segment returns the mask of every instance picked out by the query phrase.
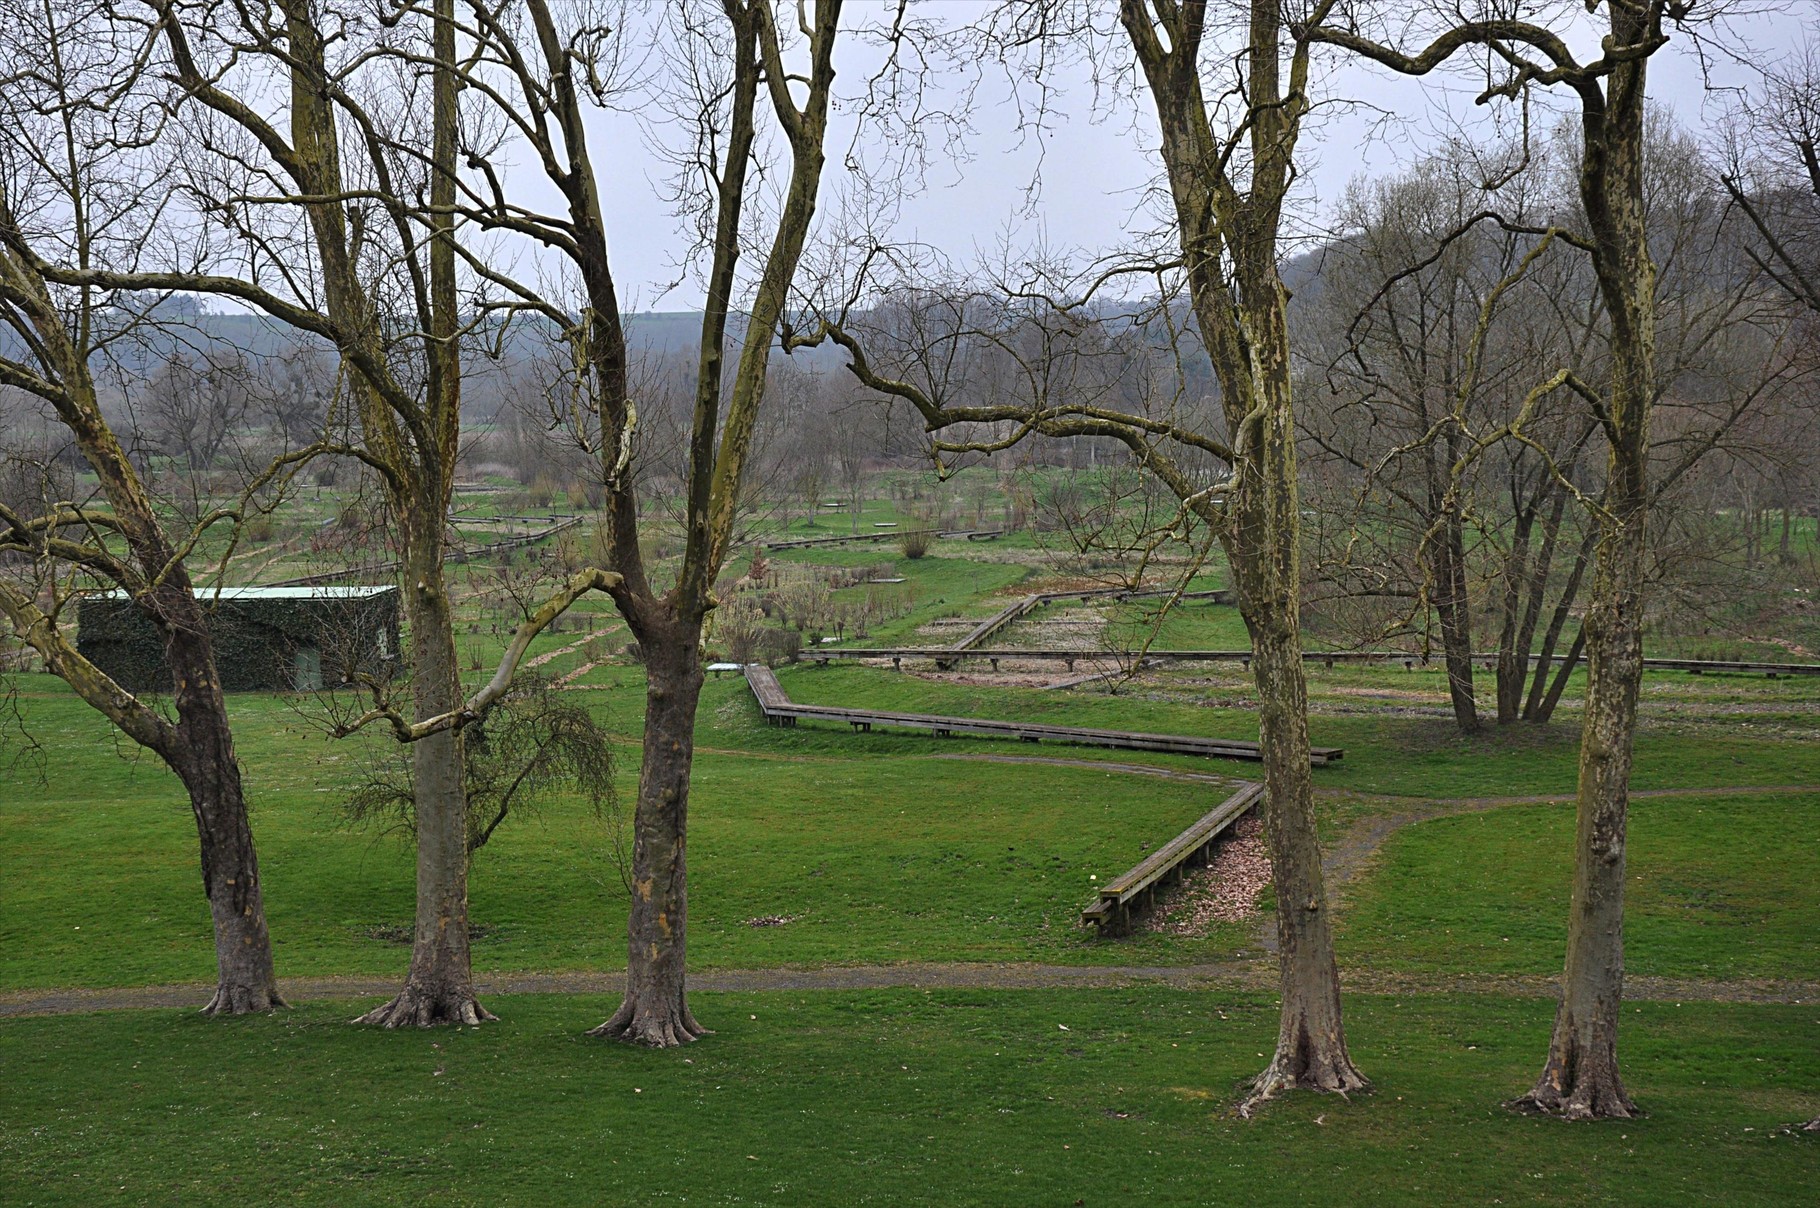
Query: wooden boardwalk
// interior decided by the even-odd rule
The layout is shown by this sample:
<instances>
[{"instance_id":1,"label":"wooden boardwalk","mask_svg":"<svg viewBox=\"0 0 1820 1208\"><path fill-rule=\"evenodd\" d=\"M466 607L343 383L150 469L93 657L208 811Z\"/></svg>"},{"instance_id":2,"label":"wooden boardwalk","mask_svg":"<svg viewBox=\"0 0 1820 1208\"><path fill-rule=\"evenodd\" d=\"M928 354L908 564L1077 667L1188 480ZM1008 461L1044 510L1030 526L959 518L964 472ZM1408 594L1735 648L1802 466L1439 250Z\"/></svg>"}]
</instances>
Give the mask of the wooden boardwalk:
<instances>
[{"instance_id":1,"label":"wooden boardwalk","mask_svg":"<svg viewBox=\"0 0 1820 1208\"><path fill-rule=\"evenodd\" d=\"M761 540L756 543L765 550L773 551L836 546L850 544L891 542L908 535L922 535L944 539L978 541L992 540L1002 535L1003 529L958 529L954 530L916 529L906 530L887 529L869 533L807 538L793 538L777 540Z\"/></svg>"},{"instance_id":2,"label":"wooden boardwalk","mask_svg":"<svg viewBox=\"0 0 1820 1208\"><path fill-rule=\"evenodd\" d=\"M1099 900L1081 912L1082 925L1098 925L1104 935L1128 933L1132 916L1153 904L1155 890L1172 878L1179 879L1185 868L1205 864L1220 836L1263 801L1264 785L1245 781L1234 794L1130 870L1099 888Z\"/></svg>"},{"instance_id":3,"label":"wooden boardwalk","mask_svg":"<svg viewBox=\"0 0 1820 1208\"><path fill-rule=\"evenodd\" d=\"M1254 761L1262 759L1259 744L1242 740L1136 732L1009 721L797 704L790 700L769 668L751 663L743 671L767 723L791 727L801 720L847 723L857 732L869 732L875 726L928 731L936 737L969 734L1031 742L1048 742ZM1319 747L1311 750L1311 763L1320 766L1343 758L1344 749Z\"/></svg>"},{"instance_id":4,"label":"wooden boardwalk","mask_svg":"<svg viewBox=\"0 0 1820 1208\"><path fill-rule=\"evenodd\" d=\"M996 670L998 661L1065 662L1071 671L1076 661L1127 666L1140 652L1102 649L1000 648L956 647L838 647L803 650L801 657L824 665L836 659L887 660L900 665L905 660L927 659L948 670L960 661L990 661ZM1793 663L1760 661L1647 658L1641 660L1646 670L1681 670L1692 674L1735 672L1764 674L1772 678L1783 676L1820 675L1820 663ZM1342 663L1365 664L1399 664L1411 669L1431 666L1439 661L1399 651L1304 651L1304 661L1332 666ZM1190 662L1231 662L1249 665L1253 656L1251 650L1161 650L1152 648L1141 652L1147 663ZM1496 665L1497 654L1473 654L1474 664L1488 668Z\"/></svg>"}]
</instances>

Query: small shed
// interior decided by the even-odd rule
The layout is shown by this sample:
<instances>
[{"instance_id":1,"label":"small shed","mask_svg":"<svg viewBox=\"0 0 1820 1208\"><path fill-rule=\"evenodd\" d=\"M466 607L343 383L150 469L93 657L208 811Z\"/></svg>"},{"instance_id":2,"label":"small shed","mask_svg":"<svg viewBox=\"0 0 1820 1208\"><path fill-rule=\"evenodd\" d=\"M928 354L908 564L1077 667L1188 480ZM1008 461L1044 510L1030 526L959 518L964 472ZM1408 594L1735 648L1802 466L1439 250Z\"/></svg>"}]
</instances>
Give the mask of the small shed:
<instances>
[{"instance_id":1,"label":"small shed","mask_svg":"<svg viewBox=\"0 0 1820 1208\"><path fill-rule=\"evenodd\" d=\"M358 672L385 675L395 666L399 650L399 594L396 586L245 587L195 590L203 606L224 691L310 691L348 681ZM173 684L156 628L122 592L85 597L78 608L78 651L128 691L171 691Z\"/></svg>"}]
</instances>

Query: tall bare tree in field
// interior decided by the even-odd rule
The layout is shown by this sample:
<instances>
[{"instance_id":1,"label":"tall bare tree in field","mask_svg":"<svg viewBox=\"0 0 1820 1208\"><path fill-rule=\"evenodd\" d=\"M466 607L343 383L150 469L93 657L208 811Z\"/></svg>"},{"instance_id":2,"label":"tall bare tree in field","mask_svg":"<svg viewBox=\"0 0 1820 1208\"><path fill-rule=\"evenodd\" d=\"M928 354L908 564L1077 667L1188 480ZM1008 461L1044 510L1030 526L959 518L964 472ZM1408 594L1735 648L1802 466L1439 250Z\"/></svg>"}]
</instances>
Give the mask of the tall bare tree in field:
<instances>
[{"instance_id":1,"label":"tall bare tree in field","mask_svg":"<svg viewBox=\"0 0 1820 1208\"><path fill-rule=\"evenodd\" d=\"M186 199L199 217L202 252L160 271L109 272L85 264L56 270L63 283L130 289L180 289L226 296L329 343L339 356L352 398L359 439L316 449L356 458L377 477L399 537L405 617L410 631L410 717L378 687L373 707L341 722L341 733L384 722L399 740L412 743L417 895L415 935L407 981L399 994L358 1021L386 1026L477 1023L492 1018L476 997L472 979L467 900L468 851L461 732L503 696L530 640L579 595L617 580L595 569L580 572L521 624L495 677L464 697L456 655L450 594L444 571L446 521L458 454L463 344L475 319L461 304L456 240L457 34L453 0L400 10L376 30L335 0L284 0L272 8L146 0L143 29L152 36L185 139L171 148L183 167ZM240 277L212 270L223 262L247 267ZM114 9L122 28L134 25L128 10ZM274 80L289 86L274 99Z\"/></svg>"},{"instance_id":2,"label":"tall bare tree in field","mask_svg":"<svg viewBox=\"0 0 1820 1208\"><path fill-rule=\"evenodd\" d=\"M1278 274L1279 231L1309 99L1310 44L1289 36L1279 0L1222 6L1195 0L1123 0L1116 11L1122 36L1154 104L1173 227L1174 255L1146 270L1184 281L1193 320L1218 382L1224 433L1184 421L1180 408L1134 409L1112 398L1048 392L969 404L945 394L955 380L944 371L917 376L869 361L864 333L835 318L797 342L831 338L849 350L854 374L868 387L914 404L931 430L985 424L988 435L972 440L941 437L938 450L995 450L1027 436L1115 439L1176 495L1182 509L1216 533L1227 555L1239 608L1251 635L1267 795L1264 826L1273 864L1282 1002L1276 1051L1247 1098L1245 1109L1286 1089L1352 1092L1368 1085L1349 1055L1314 813L1300 627L1300 516L1286 290ZM949 357L941 348L984 338L1008 350L1016 340L1005 324L1091 325L1069 313L1042 320L1028 304L971 303L959 297L936 304L949 318L927 325L938 334L908 359L940 368ZM1009 48L1095 34L1096 8L1062 3L1006 7L995 33ZM1207 459L1226 465L1228 474L1210 484L1199 469ZM1335 6L1316 0L1303 13L1317 26Z\"/></svg>"},{"instance_id":3,"label":"tall bare tree in field","mask_svg":"<svg viewBox=\"0 0 1820 1208\"><path fill-rule=\"evenodd\" d=\"M572 292L557 292L475 261L505 309L526 310L562 333L572 356L570 410L556 415L600 457L608 566L619 578L609 593L638 641L647 676L643 753L634 819L626 994L615 1014L591 1033L653 1047L680 1046L704 1034L686 1002L687 834L695 719L703 677L700 646L704 620L717 603L711 589L729 554L772 353L813 219L822 175L842 6L838 0L786 6L767 0L679 1L652 15L679 88L667 104L695 140L678 158L686 207L699 232L698 253L706 263L706 289L682 474L682 555L675 567L654 567L640 541L640 503L632 460L638 411L629 386L627 344L605 210L617 181L587 132L591 109L608 103L627 31L610 27L589 8L530 0L518 11L469 0L464 15L476 48L464 74L529 148L531 161L560 200L548 213L525 201L493 148L463 147L474 172L457 200L457 210L475 226L527 238L557 253L571 274ZM775 203L761 206L760 173Z\"/></svg>"},{"instance_id":4,"label":"tall bare tree in field","mask_svg":"<svg viewBox=\"0 0 1820 1208\"><path fill-rule=\"evenodd\" d=\"M1643 586L1647 582L1651 501L1650 422L1656 395L1656 276L1644 210L1646 83L1649 58L1669 41L1668 27L1687 16L1687 6L1668 0L1607 0L1600 56L1583 63L1556 29L1524 20L1444 21L1444 26L1426 47L1409 55L1360 30L1331 23L1308 33L1408 75L1426 75L1465 50L1488 48L1504 77L1481 95L1481 102L1540 86L1563 86L1578 104L1581 128L1578 192L1585 223L1585 245L1608 316L1609 373L1606 382L1588 382L1564 368L1534 387L1509 429L1519 434L1534 404L1558 389L1570 389L1586 401L1606 442L1605 491L1594 507L1598 534L1585 624L1589 674L1579 768L1575 870L1562 993L1543 1074L1519 1105L1573 1119L1629 1116L1636 1112L1619 1075L1617 1038L1623 983L1623 903L1628 795L1642 659Z\"/></svg>"},{"instance_id":5,"label":"tall bare tree in field","mask_svg":"<svg viewBox=\"0 0 1820 1208\"><path fill-rule=\"evenodd\" d=\"M170 767L188 792L200 844L201 875L214 926L218 983L204 1013L239 1014L281 1007L263 905L263 887L238 763L206 620L186 560L210 529L238 524L246 503L222 505L175 532L103 413L93 369L112 343L129 338L146 317L116 306L105 289L59 284L56 267L131 268L158 217L154 199L166 185L139 151L161 136L162 116L139 86L144 36L112 29L98 5L60 9L5 0L0 11L0 219L0 384L39 400L68 434L97 481L94 498L61 493L68 480L44 474L42 492L16 492L0 504L0 554L13 555L0 579L0 616L82 700ZM86 589L124 592L157 633L172 677L169 713L129 693L81 654L60 627L65 611ZM285 471L280 461L250 486L248 497ZM0 453L9 442L15 431L0 431Z\"/></svg>"}]
</instances>

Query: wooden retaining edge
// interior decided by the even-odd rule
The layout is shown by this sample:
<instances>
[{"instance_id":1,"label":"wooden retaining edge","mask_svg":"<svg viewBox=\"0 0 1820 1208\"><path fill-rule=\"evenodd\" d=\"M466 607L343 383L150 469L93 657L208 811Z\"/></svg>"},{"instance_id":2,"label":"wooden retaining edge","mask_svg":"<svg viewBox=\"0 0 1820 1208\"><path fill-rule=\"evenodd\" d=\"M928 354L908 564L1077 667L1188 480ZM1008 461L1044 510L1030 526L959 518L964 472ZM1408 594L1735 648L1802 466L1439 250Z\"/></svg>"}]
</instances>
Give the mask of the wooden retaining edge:
<instances>
[{"instance_id":1,"label":"wooden retaining edge","mask_svg":"<svg viewBox=\"0 0 1820 1208\"><path fill-rule=\"evenodd\" d=\"M945 669L962 660L1061 661L1065 662L1129 660L1136 651L1014 648L974 649L915 647L864 648L830 647L803 651L800 659L825 664L832 659L932 660ZM1693 674L1730 671L1761 673L1773 678L1783 675L1820 675L1820 663L1789 663L1661 658L1646 658L1641 661L1646 670L1683 670ZM1411 653L1388 651L1303 651L1305 662L1340 663L1403 663L1406 667L1427 666L1433 661ZM1162 650L1153 648L1145 652L1146 659L1157 662L1250 662L1254 654L1248 650ZM1474 654L1473 661L1480 666L1493 666L1498 656ZM1560 659L1550 664L1558 667Z\"/></svg>"},{"instance_id":2,"label":"wooden retaining edge","mask_svg":"<svg viewBox=\"0 0 1820 1208\"><path fill-rule=\"evenodd\" d=\"M1003 530L948 530L926 529L898 530L894 529L876 532L812 538L796 538L774 541L757 541L759 548L771 551L781 551L858 543L874 543L892 541L907 535L926 535L943 539L965 539L971 541L992 540L1003 534Z\"/></svg>"},{"instance_id":3,"label":"wooden retaining edge","mask_svg":"<svg viewBox=\"0 0 1820 1208\"><path fill-rule=\"evenodd\" d=\"M979 645L1010 623L1049 603L1064 600L1085 600L1111 597L1120 600L1176 595L1173 589L1137 590L1122 588L1104 588L1030 594L1021 598L987 619L966 635L950 649L955 652L966 651ZM1229 597L1228 588L1180 593L1179 599L1212 599L1224 603Z\"/></svg>"},{"instance_id":4,"label":"wooden retaining edge","mask_svg":"<svg viewBox=\"0 0 1820 1208\"><path fill-rule=\"evenodd\" d=\"M1252 811L1264 797L1264 785L1247 781L1239 790L1132 869L1099 888L1099 900L1082 911L1081 923L1099 926L1103 935L1127 933L1132 916L1154 903L1154 890L1172 875L1179 878L1184 867L1207 861L1216 840L1242 816Z\"/></svg>"},{"instance_id":5,"label":"wooden retaining edge","mask_svg":"<svg viewBox=\"0 0 1820 1208\"><path fill-rule=\"evenodd\" d=\"M1257 761L1261 759L1260 745L1249 741L1041 724L796 704L788 699L770 668L751 663L742 670L768 723L790 727L802 719L850 724L856 731L869 732L874 725L926 730L940 738L962 733L1037 742L1048 740L1072 744ZM1311 764L1321 766L1344 757L1343 748L1312 748Z\"/></svg>"},{"instance_id":6,"label":"wooden retaining edge","mask_svg":"<svg viewBox=\"0 0 1820 1208\"><path fill-rule=\"evenodd\" d=\"M1126 666L1123 662L1107 670L1097 671L1075 676L1043 686L1043 690L1053 691L1068 690L1088 684L1109 680L1132 673L1155 669L1163 665L1164 660L1145 657L1133 667Z\"/></svg>"}]
</instances>

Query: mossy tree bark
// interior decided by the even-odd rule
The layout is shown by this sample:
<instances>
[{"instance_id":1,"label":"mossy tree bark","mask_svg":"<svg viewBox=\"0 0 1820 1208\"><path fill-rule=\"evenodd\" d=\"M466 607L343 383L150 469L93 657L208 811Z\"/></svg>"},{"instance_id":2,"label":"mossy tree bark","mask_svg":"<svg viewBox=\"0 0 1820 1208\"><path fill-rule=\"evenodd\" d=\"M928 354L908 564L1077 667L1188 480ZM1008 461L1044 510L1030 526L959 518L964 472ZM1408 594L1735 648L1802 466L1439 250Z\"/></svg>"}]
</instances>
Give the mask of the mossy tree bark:
<instances>
[{"instance_id":1,"label":"mossy tree bark","mask_svg":"<svg viewBox=\"0 0 1820 1208\"><path fill-rule=\"evenodd\" d=\"M1196 319L1220 386L1233 464L1223 511L1215 517L1252 641L1267 792L1265 825L1275 884L1282 1003L1277 1048L1243 1108L1295 1087L1348 1093L1368 1085L1347 1051L1313 804L1305 684L1300 634L1300 519L1286 293L1277 272L1278 232L1302 118L1308 108L1306 44L1289 47L1289 78L1283 76L1285 30L1276 0L1252 0L1243 69L1248 135L1226 141L1212 129L1201 77L1206 5L1122 0L1120 14L1155 103L1187 280ZM1237 146L1249 153L1249 188L1241 191L1228 171Z\"/></svg>"},{"instance_id":2,"label":"mossy tree bark","mask_svg":"<svg viewBox=\"0 0 1820 1208\"><path fill-rule=\"evenodd\" d=\"M707 1032L690 1013L685 996L686 876L687 822L695 720L703 676L697 625L694 630L667 634L646 650L647 689L643 754L634 824L626 996L614 1015L588 1033L652 1047L670 1047L692 1041Z\"/></svg>"},{"instance_id":3,"label":"mossy tree bark","mask_svg":"<svg viewBox=\"0 0 1820 1208\"><path fill-rule=\"evenodd\" d=\"M0 385L31 394L48 404L97 478L106 509L50 501L39 514L25 515L0 505L0 551L20 555L42 569L51 604L16 583L0 583L0 615L86 703L169 766L186 788L199 840L201 876L213 925L217 958L217 987L203 1012L224 1015L266 1011L284 1004L278 993L256 848L204 610L193 592L182 539L167 533L153 499L102 412L92 373L100 296L80 286L57 295L46 273L59 258L94 265L103 251L90 230L90 184L100 176L115 186L103 110L87 111L91 81L73 78L60 49L67 30L51 16L42 30L47 62L34 72L36 86L52 90L68 115L89 114L102 128L82 129L78 115L62 126L63 145L43 150L62 159L37 182L25 166L0 181L0 327L14 336L0 362ZM57 626L59 577L69 570L124 590L156 629L171 673L174 722L121 688L79 653ZM56 252L40 246L24 216L14 211L15 189L46 187L62 190L71 222ZM199 527L236 522L241 512L232 506L199 519Z\"/></svg>"},{"instance_id":4,"label":"mossy tree bark","mask_svg":"<svg viewBox=\"0 0 1820 1208\"><path fill-rule=\"evenodd\" d=\"M543 313L570 343L580 414L557 414L601 460L608 569L619 577L608 590L637 641L647 670L647 703L639 790L634 815L626 995L615 1014L589 1034L655 1047L681 1045L705 1033L686 1003L687 825L704 624L716 605L712 588L732 546L739 499L771 356L817 204L834 75L833 56L843 5L837 0L819 0L788 15L800 37L781 38L773 0L722 0L723 31L692 23L682 36L702 41L687 48L724 68L725 92L702 115L695 172L714 183L712 212L704 215L707 285L684 466L683 554L673 587L654 589L640 542L635 435L637 416L628 379L629 356L609 251L603 186L591 156L585 93L600 43L548 0L526 0L524 29L488 5L470 2L467 15L477 38L511 65L510 77L485 91L491 103L540 118L522 127L563 207L552 216L479 192L460 199L463 217L484 227L536 237L570 259L583 290L579 303L544 295L531 283L513 282L514 296ZM728 366L729 320L740 303L738 268L755 223L748 194L761 146L761 120L768 110L788 159L769 241L748 299L734 363ZM785 62L793 48L803 62Z\"/></svg>"},{"instance_id":5,"label":"mossy tree bark","mask_svg":"<svg viewBox=\"0 0 1820 1208\"><path fill-rule=\"evenodd\" d=\"M1580 637L1587 651L1589 675L1579 763L1575 864L1562 992L1542 1076L1513 1106L1579 1119L1625 1117L1636 1113L1619 1076L1617 1041L1623 985L1623 910L1628 794L1642 662L1642 613L1649 547L1647 520L1653 492L1649 463L1650 412L1655 398L1656 270L1648 245L1643 184L1647 68L1650 56L1667 42L1665 22L1686 20L1688 10L1667 0L1606 5L1609 28L1600 59L1582 65L1554 32L1522 21L1467 22L1446 30L1418 54L1410 57L1345 30L1321 29L1312 36L1344 46L1405 74L1424 75L1466 47L1492 46L1512 75L1481 97L1512 96L1535 81L1567 86L1580 104L1582 143L1577 185L1588 232L1583 247L1590 257L1607 314L1611 375L1603 393L1587 382L1571 383L1589 402L1607 444L1606 487L1595 511L1594 573Z\"/></svg>"},{"instance_id":6,"label":"mossy tree bark","mask_svg":"<svg viewBox=\"0 0 1820 1208\"><path fill-rule=\"evenodd\" d=\"M1608 441L1606 487L1585 621L1588 681L1579 763L1575 866L1562 994L1542 1076L1518 1104L1576 1119L1626 1117L1636 1113L1619 1076L1617 1041L1623 986L1623 920L1628 797L1642 668L1643 588L1648 579L1649 449L1651 410L1655 395L1656 270L1649 251L1643 189L1647 56L1615 64L1602 94L1584 93L1579 191L1595 246L1594 265L1609 316L1612 368L1603 423ZM1662 41L1660 8L1612 5L1611 43L1618 46L1648 46Z\"/></svg>"}]
</instances>

